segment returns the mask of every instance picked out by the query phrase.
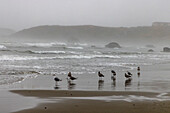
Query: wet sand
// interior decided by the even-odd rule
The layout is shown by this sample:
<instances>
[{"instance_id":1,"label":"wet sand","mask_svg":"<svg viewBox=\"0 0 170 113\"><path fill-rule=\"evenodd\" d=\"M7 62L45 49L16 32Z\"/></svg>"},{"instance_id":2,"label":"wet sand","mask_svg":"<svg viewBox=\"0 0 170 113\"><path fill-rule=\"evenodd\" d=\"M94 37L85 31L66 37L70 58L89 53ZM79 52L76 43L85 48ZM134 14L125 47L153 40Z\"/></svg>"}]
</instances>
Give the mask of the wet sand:
<instances>
[{"instance_id":1,"label":"wet sand","mask_svg":"<svg viewBox=\"0 0 170 113\"><path fill-rule=\"evenodd\" d=\"M61 81L56 84L54 80L54 76L50 75L39 75L38 77L34 78L29 78L29 77L23 81L19 83L11 84L3 86L0 86L0 89L4 88L5 89L11 90L20 89L26 89L35 90L39 89L46 90L73 90L94 91L129 91L150 92L170 92L170 75L169 77L170 71L170 65L168 64L159 64L161 65L147 66L141 66L140 76L136 74L139 72L136 70L132 70L118 71L116 70L117 73L115 81L111 80L111 74L110 70L102 71L101 71L105 76L101 81L96 73L98 72L90 74L86 73L82 74L73 74L73 76L78 77L78 79L72 82L70 82L66 79L67 75L68 74L60 74L56 76L59 78L63 80ZM125 80L127 79L123 76L126 71L130 71L133 75L133 76L131 81Z\"/></svg>"},{"instance_id":2,"label":"wet sand","mask_svg":"<svg viewBox=\"0 0 170 113\"><path fill-rule=\"evenodd\" d=\"M121 100L109 101L101 100L79 99L75 99L71 97L91 97L102 96L100 97L106 96L110 96L115 95L120 96L120 95L124 96L133 95L139 96L154 97L159 94L158 93L138 92L123 92L103 91L66 91L58 90L60 91L48 90L12 90L11 92L21 95L31 97L35 97L43 99L49 99L49 102L38 104L35 108L27 109L16 112L14 113L166 113L170 112L170 101L158 101L154 100L146 101L135 101L129 102ZM68 98L63 98L65 97L70 97Z\"/></svg>"},{"instance_id":3,"label":"wet sand","mask_svg":"<svg viewBox=\"0 0 170 113\"><path fill-rule=\"evenodd\" d=\"M118 71L116 80L115 84L110 78L110 71L104 72L105 77L101 83L96 73L92 74L74 75L79 79L71 84L66 80L67 75L56 75L63 80L57 84L55 82L53 79L55 77L48 75L42 75L35 78L28 78L20 83L9 85L3 86L3 88L10 90L13 94L17 94L21 97L26 99L31 97L35 100L34 106L37 105L36 107L30 108L32 105L28 107L26 106L19 109L17 108L12 112L18 111L14 113L170 113L170 92L170 81L170 75L169 77L170 69L170 65L168 64L166 65L161 65L149 66L141 67L141 74L139 77L136 70L131 71L133 74L133 80L126 84L126 80L124 77L124 73L127 71L121 72ZM115 100L118 98L116 97L108 97L113 96L123 96L122 99ZM124 101L128 98L132 99L132 101ZM167 93L167 94L162 96L161 93ZM18 102L18 105L22 104L22 102ZM27 101L23 101L24 103Z\"/></svg>"}]
</instances>

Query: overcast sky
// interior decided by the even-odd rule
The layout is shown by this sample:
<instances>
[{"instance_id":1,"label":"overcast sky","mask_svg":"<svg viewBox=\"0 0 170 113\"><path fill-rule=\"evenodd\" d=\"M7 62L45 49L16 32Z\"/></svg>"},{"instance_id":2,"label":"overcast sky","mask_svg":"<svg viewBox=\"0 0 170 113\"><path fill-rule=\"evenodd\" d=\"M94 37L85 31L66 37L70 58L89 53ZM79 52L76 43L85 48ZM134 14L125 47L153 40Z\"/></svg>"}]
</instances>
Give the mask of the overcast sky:
<instances>
[{"instance_id":1,"label":"overcast sky","mask_svg":"<svg viewBox=\"0 0 170 113\"><path fill-rule=\"evenodd\" d=\"M0 0L0 27L10 28L18 30L21 29L28 28L33 26L44 25L89 25L110 26L119 27L141 26L145 25L146 26L150 26L152 22L157 21L163 21L170 22L170 0Z\"/></svg>"}]
</instances>

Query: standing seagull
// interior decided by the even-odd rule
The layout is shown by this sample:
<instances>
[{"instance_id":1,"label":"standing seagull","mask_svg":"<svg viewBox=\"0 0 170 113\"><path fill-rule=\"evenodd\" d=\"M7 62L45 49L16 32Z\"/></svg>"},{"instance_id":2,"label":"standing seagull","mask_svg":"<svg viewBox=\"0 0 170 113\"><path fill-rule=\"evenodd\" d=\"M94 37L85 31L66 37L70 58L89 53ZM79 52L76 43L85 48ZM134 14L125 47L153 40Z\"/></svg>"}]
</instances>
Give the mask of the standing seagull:
<instances>
[{"instance_id":1,"label":"standing seagull","mask_svg":"<svg viewBox=\"0 0 170 113\"><path fill-rule=\"evenodd\" d=\"M132 73L128 71L127 72L128 75L132 75Z\"/></svg>"},{"instance_id":2,"label":"standing seagull","mask_svg":"<svg viewBox=\"0 0 170 113\"><path fill-rule=\"evenodd\" d=\"M76 80L77 78L78 77L73 77L70 71L68 74L68 79L72 80Z\"/></svg>"},{"instance_id":3,"label":"standing seagull","mask_svg":"<svg viewBox=\"0 0 170 113\"><path fill-rule=\"evenodd\" d=\"M111 73L114 75L112 76L116 76L116 72L113 70L111 70Z\"/></svg>"},{"instance_id":4,"label":"standing seagull","mask_svg":"<svg viewBox=\"0 0 170 113\"><path fill-rule=\"evenodd\" d=\"M63 81L57 77L55 77L54 80L56 81L54 89L59 89L60 88L58 84L59 81Z\"/></svg>"},{"instance_id":5,"label":"standing seagull","mask_svg":"<svg viewBox=\"0 0 170 113\"><path fill-rule=\"evenodd\" d=\"M78 78L76 77L71 76L70 79L72 80L76 80Z\"/></svg>"},{"instance_id":6,"label":"standing seagull","mask_svg":"<svg viewBox=\"0 0 170 113\"><path fill-rule=\"evenodd\" d=\"M105 76L101 73L100 72L99 70L98 74L99 78L103 77Z\"/></svg>"},{"instance_id":7,"label":"standing seagull","mask_svg":"<svg viewBox=\"0 0 170 113\"><path fill-rule=\"evenodd\" d=\"M132 76L126 73L125 72L125 77L128 79L132 77Z\"/></svg>"},{"instance_id":8,"label":"standing seagull","mask_svg":"<svg viewBox=\"0 0 170 113\"><path fill-rule=\"evenodd\" d=\"M71 77L72 76L70 71L68 74L68 77Z\"/></svg>"},{"instance_id":9,"label":"standing seagull","mask_svg":"<svg viewBox=\"0 0 170 113\"><path fill-rule=\"evenodd\" d=\"M54 79L56 82L63 81L57 77L56 77Z\"/></svg>"},{"instance_id":10,"label":"standing seagull","mask_svg":"<svg viewBox=\"0 0 170 113\"><path fill-rule=\"evenodd\" d=\"M114 82L116 79L116 72L113 70L111 70L111 73L114 75L111 75L111 78Z\"/></svg>"},{"instance_id":11,"label":"standing seagull","mask_svg":"<svg viewBox=\"0 0 170 113\"><path fill-rule=\"evenodd\" d=\"M140 67L139 68L138 66L137 71L140 71Z\"/></svg>"}]
</instances>

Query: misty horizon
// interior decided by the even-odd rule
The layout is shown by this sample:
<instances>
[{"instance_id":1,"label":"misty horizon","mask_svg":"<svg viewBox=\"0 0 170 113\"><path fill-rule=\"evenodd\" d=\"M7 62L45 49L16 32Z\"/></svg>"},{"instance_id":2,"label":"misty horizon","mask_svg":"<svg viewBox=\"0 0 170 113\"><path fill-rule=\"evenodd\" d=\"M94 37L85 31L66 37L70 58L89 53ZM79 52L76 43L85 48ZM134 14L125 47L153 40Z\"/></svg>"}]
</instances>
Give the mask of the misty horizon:
<instances>
[{"instance_id":1,"label":"misty horizon","mask_svg":"<svg viewBox=\"0 0 170 113\"><path fill-rule=\"evenodd\" d=\"M67 0L47 0L49 1L43 0L28 0L30 1L22 0L1 0L0 5L0 14L1 18L0 25L1 28L8 28L13 29L18 31L23 29L30 28L34 26L49 25L60 25L64 26L69 25L69 26L76 25L93 25L97 26L116 27L125 27L146 26L150 26L152 22L169 22L170 20L169 11L170 13L170 9L169 7L170 1L166 0L162 1L163 0L154 0L150 1L146 0L115 0L109 1L111 0L85 0L87 1L79 0L75 0L71 1Z\"/></svg>"}]
</instances>

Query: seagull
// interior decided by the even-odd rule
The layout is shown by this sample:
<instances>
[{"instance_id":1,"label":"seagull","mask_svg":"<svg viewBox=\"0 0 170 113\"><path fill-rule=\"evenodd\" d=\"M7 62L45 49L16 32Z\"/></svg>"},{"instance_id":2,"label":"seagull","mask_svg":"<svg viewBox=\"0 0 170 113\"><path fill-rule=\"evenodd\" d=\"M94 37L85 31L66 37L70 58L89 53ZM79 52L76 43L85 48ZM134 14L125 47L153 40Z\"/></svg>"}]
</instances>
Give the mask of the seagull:
<instances>
[{"instance_id":1,"label":"seagull","mask_svg":"<svg viewBox=\"0 0 170 113\"><path fill-rule=\"evenodd\" d=\"M115 76L116 76L116 72L113 70L111 70L111 73Z\"/></svg>"},{"instance_id":2,"label":"seagull","mask_svg":"<svg viewBox=\"0 0 170 113\"><path fill-rule=\"evenodd\" d=\"M75 80L77 79L77 77L73 77L70 71L68 74L68 78L66 79Z\"/></svg>"},{"instance_id":3,"label":"seagull","mask_svg":"<svg viewBox=\"0 0 170 113\"><path fill-rule=\"evenodd\" d=\"M114 75L111 75L111 78L114 82L116 79L115 75L116 77L116 72L113 70L111 70L111 73Z\"/></svg>"},{"instance_id":4,"label":"seagull","mask_svg":"<svg viewBox=\"0 0 170 113\"><path fill-rule=\"evenodd\" d=\"M101 73L100 72L99 70L98 75L99 77L103 77L105 76Z\"/></svg>"},{"instance_id":5,"label":"seagull","mask_svg":"<svg viewBox=\"0 0 170 113\"><path fill-rule=\"evenodd\" d=\"M72 76L70 71L68 74L68 77L71 77Z\"/></svg>"},{"instance_id":6,"label":"seagull","mask_svg":"<svg viewBox=\"0 0 170 113\"><path fill-rule=\"evenodd\" d=\"M126 73L125 74L126 79L127 78L131 78L132 76Z\"/></svg>"},{"instance_id":7,"label":"seagull","mask_svg":"<svg viewBox=\"0 0 170 113\"><path fill-rule=\"evenodd\" d=\"M56 82L61 81L63 81L57 77L54 78L54 79Z\"/></svg>"},{"instance_id":8,"label":"seagull","mask_svg":"<svg viewBox=\"0 0 170 113\"><path fill-rule=\"evenodd\" d=\"M57 77L55 77L54 80L56 81L54 89L59 89L58 82L61 81L63 81Z\"/></svg>"},{"instance_id":9,"label":"seagull","mask_svg":"<svg viewBox=\"0 0 170 113\"><path fill-rule=\"evenodd\" d=\"M78 78L76 77L71 76L70 79L72 80L76 80Z\"/></svg>"},{"instance_id":10,"label":"seagull","mask_svg":"<svg viewBox=\"0 0 170 113\"><path fill-rule=\"evenodd\" d=\"M140 67L138 67L137 70L140 71Z\"/></svg>"},{"instance_id":11,"label":"seagull","mask_svg":"<svg viewBox=\"0 0 170 113\"><path fill-rule=\"evenodd\" d=\"M127 72L128 75L132 75L132 73L128 71Z\"/></svg>"}]
</instances>

